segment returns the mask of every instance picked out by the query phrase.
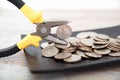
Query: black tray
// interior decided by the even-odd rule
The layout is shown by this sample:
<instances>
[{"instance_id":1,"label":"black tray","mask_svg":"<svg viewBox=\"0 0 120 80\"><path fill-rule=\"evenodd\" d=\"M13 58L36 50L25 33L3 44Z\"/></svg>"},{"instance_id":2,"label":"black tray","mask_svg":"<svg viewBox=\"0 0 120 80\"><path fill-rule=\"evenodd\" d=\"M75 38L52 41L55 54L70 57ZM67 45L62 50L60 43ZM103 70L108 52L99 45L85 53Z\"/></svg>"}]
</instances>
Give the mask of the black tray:
<instances>
[{"instance_id":1,"label":"black tray","mask_svg":"<svg viewBox=\"0 0 120 80\"><path fill-rule=\"evenodd\" d=\"M100 65L104 66L107 65L120 62L120 57L115 57L105 56L99 59L86 59L76 63L66 63L62 61L55 60L51 58L46 58L41 55L41 51L40 47L38 48L33 47L35 46L31 46L29 47L24 50L26 54L25 53L26 57L30 71L33 73L42 73L55 72L66 71L73 70L73 71L77 69L82 70L86 69L87 68L100 67ZM115 37L120 34L120 26L114 26L112 27L99 29L89 30L85 30L88 31L92 31L100 33L106 34L112 37ZM83 31L76 31L78 32L73 32L72 36L74 36L78 33L81 32L85 32ZM22 35L22 39L24 36L26 35ZM43 40L42 42L44 42Z\"/></svg>"}]
</instances>

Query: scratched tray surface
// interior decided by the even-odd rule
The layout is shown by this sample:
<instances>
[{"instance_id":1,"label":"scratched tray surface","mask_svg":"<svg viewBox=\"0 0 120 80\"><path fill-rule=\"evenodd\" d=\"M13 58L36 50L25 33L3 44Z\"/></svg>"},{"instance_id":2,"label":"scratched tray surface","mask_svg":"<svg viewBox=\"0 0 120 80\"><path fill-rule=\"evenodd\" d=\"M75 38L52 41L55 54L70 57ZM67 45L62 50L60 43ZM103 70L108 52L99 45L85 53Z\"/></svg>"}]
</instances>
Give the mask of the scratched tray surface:
<instances>
[{"instance_id":1,"label":"scratched tray surface","mask_svg":"<svg viewBox=\"0 0 120 80\"><path fill-rule=\"evenodd\" d=\"M99 65L103 65L104 66L109 64L118 62L120 61L120 57L115 57L105 56L99 59L86 59L79 62L73 63L68 63L61 61L55 60L52 58L46 58L42 56L41 52L41 48L40 47L38 48L33 47L35 46L31 46L29 47L24 50L26 54L25 53L26 57L30 71L34 73L40 73L44 72L42 73L48 72L46 73L51 72L64 71L69 70L67 71L71 70L80 69L78 70L86 68L92 68L92 66L96 67L98 66L99 68ZM120 34L120 26L114 26L112 27L99 29L89 30L85 30L88 31L92 31L100 33L106 34L112 37L115 37ZM85 32L83 31L76 31L78 32L73 32L72 36L74 36L78 33L81 32ZM22 39L24 36L26 35L22 35ZM42 42L44 42L43 40Z\"/></svg>"}]
</instances>

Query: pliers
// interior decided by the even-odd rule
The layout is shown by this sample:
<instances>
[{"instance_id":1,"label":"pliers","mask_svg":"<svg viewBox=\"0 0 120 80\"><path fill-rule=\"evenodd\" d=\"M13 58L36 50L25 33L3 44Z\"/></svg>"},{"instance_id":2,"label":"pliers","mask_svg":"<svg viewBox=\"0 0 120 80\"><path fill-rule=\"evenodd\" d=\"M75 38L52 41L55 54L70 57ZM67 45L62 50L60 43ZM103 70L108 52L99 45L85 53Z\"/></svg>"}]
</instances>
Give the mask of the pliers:
<instances>
[{"instance_id":1,"label":"pliers","mask_svg":"<svg viewBox=\"0 0 120 80\"><path fill-rule=\"evenodd\" d=\"M45 39L49 41L58 43L62 44L66 44L68 43L64 40L58 38L54 36L49 32L51 32L51 28L54 27L64 25L68 23L68 21L44 21L43 16L42 18L42 13L40 12L36 12L34 11L29 7L21 0L7 0L12 3L16 6L16 7L20 9L23 14L33 23L36 25L36 32L34 32L30 34L29 34L24 38L20 41L14 45L7 48L3 49L0 50L0 57L5 57L16 53L21 50L25 49L27 47L32 45L36 47L39 47L39 42L43 39Z\"/></svg>"}]
</instances>

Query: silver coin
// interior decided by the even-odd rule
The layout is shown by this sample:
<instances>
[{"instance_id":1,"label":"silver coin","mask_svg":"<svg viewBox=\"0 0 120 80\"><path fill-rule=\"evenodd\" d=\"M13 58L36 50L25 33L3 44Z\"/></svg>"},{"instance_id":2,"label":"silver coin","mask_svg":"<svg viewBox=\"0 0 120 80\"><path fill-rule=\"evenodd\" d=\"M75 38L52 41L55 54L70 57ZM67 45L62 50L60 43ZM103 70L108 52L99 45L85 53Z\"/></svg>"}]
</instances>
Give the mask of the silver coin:
<instances>
[{"instance_id":1,"label":"silver coin","mask_svg":"<svg viewBox=\"0 0 120 80\"><path fill-rule=\"evenodd\" d=\"M100 58L103 56L101 54L97 54L93 52L85 52L85 55L90 56L88 57Z\"/></svg>"},{"instance_id":2,"label":"silver coin","mask_svg":"<svg viewBox=\"0 0 120 80\"><path fill-rule=\"evenodd\" d=\"M96 32L82 32L80 33L79 33L75 36L78 38L90 38L90 37L94 38L97 34Z\"/></svg>"},{"instance_id":3,"label":"silver coin","mask_svg":"<svg viewBox=\"0 0 120 80\"><path fill-rule=\"evenodd\" d=\"M71 47L62 49L62 52L75 52L77 48L78 47L72 47L74 46Z\"/></svg>"},{"instance_id":4,"label":"silver coin","mask_svg":"<svg viewBox=\"0 0 120 80\"><path fill-rule=\"evenodd\" d=\"M120 44L118 43L109 43L110 46L120 49Z\"/></svg>"},{"instance_id":5,"label":"silver coin","mask_svg":"<svg viewBox=\"0 0 120 80\"><path fill-rule=\"evenodd\" d=\"M81 39L80 41L83 45L88 46L92 46L94 42L93 38L83 38L85 39Z\"/></svg>"},{"instance_id":6,"label":"silver coin","mask_svg":"<svg viewBox=\"0 0 120 80\"><path fill-rule=\"evenodd\" d=\"M76 52L77 56L78 55L85 58L88 58L88 56L86 56L84 51L78 50Z\"/></svg>"},{"instance_id":7,"label":"silver coin","mask_svg":"<svg viewBox=\"0 0 120 80\"><path fill-rule=\"evenodd\" d=\"M107 48L113 51L119 51L120 49L112 45L113 46L109 45L108 44Z\"/></svg>"},{"instance_id":8,"label":"silver coin","mask_svg":"<svg viewBox=\"0 0 120 80\"><path fill-rule=\"evenodd\" d=\"M78 46L78 42L80 41L78 38L74 37L70 37L66 39L65 40L70 43L74 46Z\"/></svg>"},{"instance_id":9,"label":"silver coin","mask_svg":"<svg viewBox=\"0 0 120 80\"><path fill-rule=\"evenodd\" d=\"M118 51L120 50L113 47L106 47L112 51Z\"/></svg>"},{"instance_id":10,"label":"silver coin","mask_svg":"<svg viewBox=\"0 0 120 80\"><path fill-rule=\"evenodd\" d=\"M107 42L109 40L102 39L95 37L94 40L100 42Z\"/></svg>"},{"instance_id":11,"label":"silver coin","mask_svg":"<svg viewBox=\"0 0 120 80\"><path fill-rule=\"evenodd\" d=\"M94 44L93 43L92 48L97 49L101 49L106 48L108 44L104 44L98 45L99 44Z\"/></svg>"},{"instance_id":12,"label":"silver coin","mask_svg":"<svg viewBox=\"0 0 120 80\"><path fill-rule=\"evenodd\" d=\"M106 48L104 49L94 49L94 52L98 54L102 54L105 55L103 54L108 54L112 51Z\"/></svg>"},{"instance_id":13,"label":"silver coin","mask_svg":"<svg viewBox=\"0 0 120 80\"><path fill-rule=\"evenodd\" d=\"M45 42L41 43L40 47L41 45L41 48L44 48L48 46L50 44L48 42Z\"/></svg>"},{"instance_id":14,"label":"silver coin","mask_svg":"<svg viewBox=\"0 0 120 80\"><path fill-rule=\"evenodd\" d=\"M116 40L116 42L109 42L109 45L117 48L120 49L120 42L119 44Z\"/></svg>"},{"instance_id":15,"label":"silver coin","mask_svg":"<svg viewBox=\"0 0 120 80\"><path fill-rule=\"evenodd\" d=\"M120 39L120 35L118 35L117 38Z\"/></svg>"},{"instance_id":16,"label":"silver coin","mask_svg":"<svg viewBox=\"0 0 120 80\"><path fill-rule=\"evenodd\" d=\"M108 44L110 42L106 41L94 41L94 44L99 44L97 45L102 44L105 45L103 44Z\"/></svg>"},{"instance_id":17,"label":"silver coin","mask_svg":"<svg viewBox=\"0 0 120 80\"><path fill-rule=\"evenodd\" d=\"M111 56L115 57L113 56L117 57L120 57L120 51L116 51L118 52L112 52L108 55Z\"/></svg>"},{"instance_id":18,"label":"silver coin","mask_svg":"<svg viewBox=\"0 0 120 80\"><path fill-rule=\"evenodd\" d=\"M67 62L71 63L81 61L81 56L80 56L76 54L73 54L69 57L64 59L65 62Z\"/></svg>"},{"instance_id":19,"label":"silver coin","mask_svg":"<svg viewBox=\"0 0 120 80\"><path fill-rule=\"evenodd\" d=\"M77 44L78 44L78 48L79 47L86 46L82 44L80 40ZM87 47L88 47L88 46L87 45Z\"/></svg>"},{"instance_id":20,"label":"silver coin","mask_svg":"<svg viewBox=\"0 0 120 80\"><path fill-rule=\"evenodd\" d=\"M56 31L57 36L61 39L65 39L71 36L72 32L72 30L70 26L68 25L61 25L63 26L59 26Z\"/></svg>"},{"instance_id":21,"label":"silver coin","mask_svg":"<svg viewBox=\"0 0 120 80\"><path fill-rule=\"evenodd\" d=\"M70 43L72 47L73 46L78 47L78 45L79 47L78 42L74 43Z\"/></svg>"},{"instance_id":22,"label":"silver coin","mask_svg":"<svg viewBox=\"0 0 120 80\"><path fill-rule=\"evenodd\" d=\"M78 47L78 49L85 51L92 51L92 48L85 46L80 46L82 47Z\"/></svg>"},{"instance_id":23,"label":"silver coin","mask_svg":"<svg viewBox=\"0 0 120 80\"><path fill-rule=\"evenodd\" d=\"M54 56L55 59L64 59L69 57L73 54L71 53L67 53L63 52L65 53L59 53Z\"/></svg>"},{"instance_id":24,"label":"silver coin","mask_svg":"<svg viewBox=\"0 0 120 80\"><path fill-rule=\"evenodd\" d=\"M103 34L99 34L95 36L98 38L104 40L109 40L110 37L107 35Z\"/></svg>"},{"instance_id":25,"label":"silver coin","mask_svg":"<svg viewBox=\"0 0 120 80\"><path fill-rule=\"evenodd\" d=\"M52 57L58 53L59 51L54 45L50 45L48 46L43 49L42 50L42 55L46 57Z\"/></svg>"},{"instance_id":26,"label":"silver coin","mask_svg":"<svg viewBox=\"0 0 120 80\"><path fill-rule=\"evenodd\" d=\"M116 42L120 44L120 39L116 39Z\"/></svg>"},{"instance_id":27,"label":"silver coin","mask_svg":"<svg viewBox=\"0 0 120 80\"><path fill-rule=\"evenodd\" d=\"M114 38L110 38L109 41L111 43L115 43L116 41L116 39Z\"/></svg>"},{"instance_id":28,"label":"silver coin","mask_svg":"<svg viewBox=\"0 0 120 80\"><path fill-rule=\"evenodd\" d=\"M59 44L56 43L55 45L57 48L61 48L62 49L70 47L70 43L66 44L67 45Z\"/></svg>"},{"instance_id":29,"label":"silver coin","mask_svg":"<svg viewBox=\"0 0 120 80\"><path fill-rule=\"evenodd\" d=\"M70 43L75 42L79 42L79 39L75 37L70 37L64 40L68 41L66 42L72 42Z\"/></svg>"}]
</instances>

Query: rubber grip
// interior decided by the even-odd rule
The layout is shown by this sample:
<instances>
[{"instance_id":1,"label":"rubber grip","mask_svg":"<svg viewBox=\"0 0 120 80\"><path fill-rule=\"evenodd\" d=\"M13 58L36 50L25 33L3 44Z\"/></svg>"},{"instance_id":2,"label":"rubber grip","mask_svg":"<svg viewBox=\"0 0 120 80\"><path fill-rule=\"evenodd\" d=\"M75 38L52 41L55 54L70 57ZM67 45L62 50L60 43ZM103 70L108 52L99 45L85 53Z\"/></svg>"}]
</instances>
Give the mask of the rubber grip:
<instances>
[{"instance_id":1,"label":"rubber grip","mask_svg":"<svg viewBox=\"0 0 120 80\"><path fill-rule=\"evenodd\" d=\"M16 43L15 45L9 47L4 49L0 49L0 57L5 57L15 54L21 50L17 47Z\"/></svg>"},{"instance_id":2,"label":"rubber grip","mask_svg":"<svg viewBox=\"0 0 120 80\"><path fill-rule=\"evenodd\" d=\"M25 3L21 0L7 0L10 2L16 6L16 7L20 9Z\"/></svg>"}]
</instances>

